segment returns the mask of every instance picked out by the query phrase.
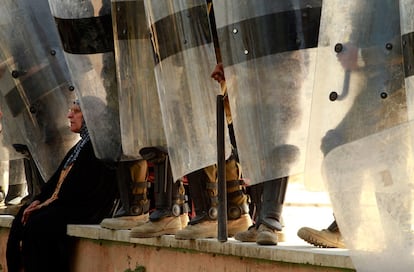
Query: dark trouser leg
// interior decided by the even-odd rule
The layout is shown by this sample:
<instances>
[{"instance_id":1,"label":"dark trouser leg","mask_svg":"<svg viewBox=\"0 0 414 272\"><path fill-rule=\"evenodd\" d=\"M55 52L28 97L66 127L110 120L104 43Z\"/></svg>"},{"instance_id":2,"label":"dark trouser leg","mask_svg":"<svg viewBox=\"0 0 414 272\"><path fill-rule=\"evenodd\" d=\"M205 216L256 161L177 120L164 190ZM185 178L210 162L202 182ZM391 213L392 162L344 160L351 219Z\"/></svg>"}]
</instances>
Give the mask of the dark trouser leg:
<instances>
[{"instance_id":1,"label":"dark trouser leg","mask_svg":"<svg viewBox=\"0 0 414 272\"><path fill-rule=\"evenodd\" d=\"M277 232L282 230L281 217L282 210L286 191L287 187L288 177L286 177L277 179L265 182L263 189L263 195L261 211L259 217L257 221L257 232L256 243L262 245L275 245L278 243L278 239Z\"/></svg>"},{"instance_id":2,"label":"dark trouser leg","mask_svg":"<svg viewBox=\"0 0 414 272\"><path fill-rule=\"evenodd\" d=\"M270 228L274 230L280 231L282 230L281 217L287 186L288 181L288 177L283 177L285 178L281 178L265 182L263 186L263 195L262 206L257 225L263 224Z\"/></svg>"},{"instance_id":3,"label":"dark trouser leg","mask_svg":"<svg viewBox=\"0 0 414 272\"><path fill-rule=\"evenodd\" d=\"M251 201L250 206L249 204L250 214L255 225L256 223L261 211L262 201L262 197L264 184L263 183L259 183L248 187L248 194L250 195Z\"/></svg>"}]
</instances>

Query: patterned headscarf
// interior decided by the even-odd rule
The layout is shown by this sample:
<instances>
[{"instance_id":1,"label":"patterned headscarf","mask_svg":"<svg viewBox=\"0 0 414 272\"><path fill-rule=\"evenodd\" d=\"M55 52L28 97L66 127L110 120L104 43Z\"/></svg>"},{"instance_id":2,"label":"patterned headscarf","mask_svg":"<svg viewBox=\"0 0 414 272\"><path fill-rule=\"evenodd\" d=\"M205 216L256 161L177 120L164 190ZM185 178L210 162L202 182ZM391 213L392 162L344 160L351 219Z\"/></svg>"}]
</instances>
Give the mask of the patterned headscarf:
<instances>
[{"instance_id":1,"label":"patterned headscarf","mask_svg":"<svg viewBox=\"0 0 414 272\"><path fill-rule=\"evenodd\" d=\"M65 169L76 161L77 157L78 157L81 150L86 143L90 141L90 138L88 130L86 126L85 120L83 118L82 125L80 131L80 136L81 138L76 145L75 148L72 153L68 158L65 163L63 168ZM79 100L77 98L72 104L80 106Z\"/></svg>"}]
</instances>

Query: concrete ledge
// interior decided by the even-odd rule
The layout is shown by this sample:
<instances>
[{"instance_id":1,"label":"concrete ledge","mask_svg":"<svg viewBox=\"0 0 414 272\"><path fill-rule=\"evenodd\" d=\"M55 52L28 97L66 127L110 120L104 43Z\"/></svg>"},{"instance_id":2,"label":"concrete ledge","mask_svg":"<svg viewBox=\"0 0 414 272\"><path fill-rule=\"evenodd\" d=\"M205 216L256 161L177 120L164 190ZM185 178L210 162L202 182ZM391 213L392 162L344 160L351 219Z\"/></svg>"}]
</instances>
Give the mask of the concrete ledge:
<instances>
[{"instance_id":1,"label":"concrete ledge","mask_svg":"<svg viewBox=\"0 0 414 272\"><path fill-rule=\"evenodd\" d=\"M138 244L157 247L186 249L200 252L234 256L271 261L313 265L325 267L333 267L345 269L354 269L352 262L346 249L322 249L311 246L290 244L286 242L282 242L275 246L260 246L255 243L242 243L231 238L226 242L222 243L214 239L180 240L175 239L173 235L165 235L161 237L153 238L129 238L129 231L117 231L105 229L95 225L68 225L68 234L72 236L86 238L96 240L105 240Z\"/></svg>"},{"instance_id":2,"label":"concrete ledge","mask_svg":"<svg viewBox=\"0 0 414 272\"><path fill-rule=\"evenodd\" d=\"M0 215L0 227L6 228L10 228L13 220L14 218L14 216L8 215Z\"/></svg>"},{"instance_id":3,"label":"concrete ledge","mask_svg":"<svg viewBox=\"0 0 414 272\"><path fill-rule=\"evenodd\" d=\"M290 182L283 213L285 224L284 234L287 242L281 242L276 246L260 246L255 243L242 243L231 238L226 242L222 243L215 239L177 240L171 234L156 238L138 239L129 237L130 231L123 230L119 231L104 229L97 225L68 225L68 235L72 236L75 242L74 246L71 271L76 272L102 271L107 272L134 272L138 271L153 272L175 271L186 272L202 271L207 272L213 272L224 271L228 272L251 271L269 272L278 271L301 272L321 271L325 272L348 271L355 271L348 249L321 249L309 245L296 236L296 231L304 225L320 229L329 225L332 218L332 211L326 194L320 193L310 193L303 189L300 183ZM5 272L5 249L9 230L14 216L0 215L0 272Z\"/></svg>"},{"instance_id":4,"label":"concrete ledge","mask_svg":"<svg viewBox=\"0 0 414 272\"><path fill-rule=\"evenodd\" d=\"M177 240L173 235L165 235L161 237L140 239L129 237L130 230L120 230L116 231L102 228L98 225L68 225L68 235L75 237L76 244L73 262L73 271L87 271L98 267L103 271L135 271L138 264L148 271L257 271L308 271L355 271L347 249L322 249L307 245L283 242L276 246L260 246L254 243L242 243L231 238L226 242L220 242L215 239ZM0 247L5 250L5 242L14 216L0 215L0 241L4 244ZM173 259L188 269L167 266L164 262ZM4 250L2 250L0 268L5 264ZM156 264L162 260L163 266ZM200 270L193 270L195 265ZM124 269L127 263L129 268Z\"/></svg>"}]
</instances>

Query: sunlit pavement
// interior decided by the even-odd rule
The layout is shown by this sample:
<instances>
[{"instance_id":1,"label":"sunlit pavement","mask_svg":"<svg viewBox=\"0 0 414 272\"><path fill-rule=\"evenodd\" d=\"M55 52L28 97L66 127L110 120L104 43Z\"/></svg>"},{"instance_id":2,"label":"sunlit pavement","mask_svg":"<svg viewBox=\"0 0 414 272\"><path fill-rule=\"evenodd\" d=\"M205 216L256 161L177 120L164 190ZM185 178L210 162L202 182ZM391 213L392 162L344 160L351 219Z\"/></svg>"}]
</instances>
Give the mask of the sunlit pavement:
<instances>
[{"instance_id":1,"label":"sunlit pavement","mask_svg":"<svg viewBox=\"0 0 414 272\"><path fill-rule=\"evenodd\" d=\"M334 218L333 213L328 194L325 192L316 192L307 190L302 181L293 179L289 181L288 187L285 199L285 203L282 215L283 217L285 227L283 231L285 234L286 239L285 243L295 245L309 245L301 239L297 236L297 231L303 226L319 229L327 228L332 222Z\"/></svg>"}]
</instances>

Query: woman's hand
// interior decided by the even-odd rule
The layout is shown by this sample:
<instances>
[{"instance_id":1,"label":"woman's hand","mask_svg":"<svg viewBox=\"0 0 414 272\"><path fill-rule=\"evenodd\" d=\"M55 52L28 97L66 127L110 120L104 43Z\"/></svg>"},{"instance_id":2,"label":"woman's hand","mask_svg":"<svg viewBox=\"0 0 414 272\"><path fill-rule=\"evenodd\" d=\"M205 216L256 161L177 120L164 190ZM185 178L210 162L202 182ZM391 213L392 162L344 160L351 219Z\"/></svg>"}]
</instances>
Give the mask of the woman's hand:
<instances>
[{"instance_id":1,"label":"woman's hand","mask_svg":"<svg viewBox=\"0 0 414 272\"><path fill-rule=\"evenodd\" d=\"M21 222L24 224L22 225L26 224L27 221L29 217L32 212L39 209L40 208L39 203L40 205L40 201L39 200L35 200L24 210Z\"/></svg>"}]
</instances>

